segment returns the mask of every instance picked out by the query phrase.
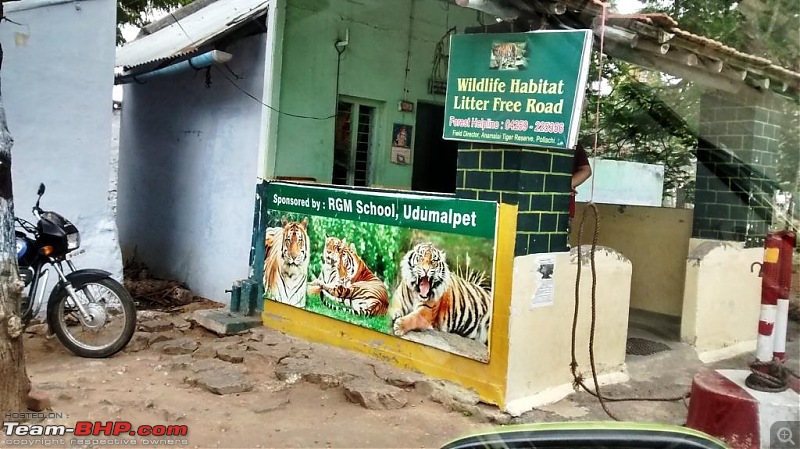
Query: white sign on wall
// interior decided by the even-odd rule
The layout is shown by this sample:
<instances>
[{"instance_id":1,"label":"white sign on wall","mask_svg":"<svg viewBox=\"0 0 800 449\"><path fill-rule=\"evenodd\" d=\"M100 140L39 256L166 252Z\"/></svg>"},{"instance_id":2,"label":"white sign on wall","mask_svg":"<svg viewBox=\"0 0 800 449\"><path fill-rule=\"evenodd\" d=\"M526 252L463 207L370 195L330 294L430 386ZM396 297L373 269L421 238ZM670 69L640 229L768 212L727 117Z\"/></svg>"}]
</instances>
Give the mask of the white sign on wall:
<instances>
[{"instance_id":1,"label":"white sign on wall","mask_svg":"<svg viewBox=\"0 0 800 449\"><path fill-rule=\"evenodd\" d=\"M534 274L537 280L537 286L533 296L530 309L541 307L553 306L554 298L555 254L549 253L537 255L537 268Z\"/></svg>"},{"instance_id":2,"label":"white sign on wall","mask_svg":"<svg viewBox=\"0 0 800 449\"><path fill-rule=\"evenodd\" d=\"M589 161L592 166L592 176L577 188L576 202L587 202L591 200L596 203L622 205L628 205L662 207L664 176L664 165L658 165L596 158L596 160L590 157ZM592 200L592 182L594 185L594 195Z\"/></svg>"}]
</instances>

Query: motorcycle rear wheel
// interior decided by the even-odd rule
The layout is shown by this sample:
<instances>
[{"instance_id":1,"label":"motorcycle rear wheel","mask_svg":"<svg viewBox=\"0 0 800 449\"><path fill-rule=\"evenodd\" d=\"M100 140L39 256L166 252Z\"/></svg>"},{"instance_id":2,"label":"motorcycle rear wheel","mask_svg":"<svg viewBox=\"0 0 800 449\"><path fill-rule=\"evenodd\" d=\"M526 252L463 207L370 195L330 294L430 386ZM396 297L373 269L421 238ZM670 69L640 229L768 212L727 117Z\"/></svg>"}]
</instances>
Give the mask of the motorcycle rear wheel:
<instances>
[{"instance_id":1,"label":"motorcycle rear wheel","mask_svg":"<svg viewBox=\"0 0 800 449\"><path fill-rule=\"evenodd\" d=\"M74 305L70 305L68 299L70 295L63 289L58 297L51 300L48 305L47 316L49 327L65 347L78 356L88 358L106 358L115 354L124 348L131 339L136 329L136 314L134 302L127 290L118 282L110 278L91 281L75 291L83 303L96 318L88 323L80 317L80 312ZM106 344L94 345L80 341L70 330L70 326L75 326L82 330L85 335L88 329L90 335L107 327L113 321L120 333ZM118 321L116 314L110 314L106 308L107 304L106 297L96 298L97 292L90 294L97 302L91 302L86 290L93 286L101 287L109 293L108 297L115 297L119 302L119 306L124 317Z\"/></svg>"}]
</instances>

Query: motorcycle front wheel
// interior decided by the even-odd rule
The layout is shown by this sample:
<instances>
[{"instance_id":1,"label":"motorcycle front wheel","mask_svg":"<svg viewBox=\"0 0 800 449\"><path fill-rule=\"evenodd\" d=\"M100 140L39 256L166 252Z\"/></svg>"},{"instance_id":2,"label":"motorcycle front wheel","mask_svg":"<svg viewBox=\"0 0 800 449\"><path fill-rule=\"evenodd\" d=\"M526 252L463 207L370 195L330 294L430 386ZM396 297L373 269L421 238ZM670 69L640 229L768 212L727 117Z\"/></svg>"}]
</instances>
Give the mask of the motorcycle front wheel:
<instances>
[{"instance_id":1,"label":"motorcycle front wheel","mask_svg":"<svg viewBox=\"0 0 800 449\"><path fill-rule=\"evenodd\" d=\"M134 334L136 327L136 313L133 299L124 287L114 279L106 278L85 283L75 294L91 315L91 319L85 319L65 290L61 288L61 293L49 302L47 314L49 327L65 347L78 356L89 358L105 358L114 355L126 346Z\"/></svg>"}]
</instances>

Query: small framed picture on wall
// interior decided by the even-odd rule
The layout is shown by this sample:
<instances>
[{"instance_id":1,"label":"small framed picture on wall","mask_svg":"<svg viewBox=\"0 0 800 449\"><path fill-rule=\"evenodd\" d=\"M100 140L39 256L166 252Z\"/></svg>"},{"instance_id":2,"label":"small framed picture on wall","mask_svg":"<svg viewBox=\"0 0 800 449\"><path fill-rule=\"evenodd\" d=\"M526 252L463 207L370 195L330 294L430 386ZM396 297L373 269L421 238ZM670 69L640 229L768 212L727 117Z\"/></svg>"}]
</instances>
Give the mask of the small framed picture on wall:
<instances>
[{"instance_id":1,"label":"small framed picture on wall","mask_svg":"<svg viewBox=\"0 0 800 449\"><path fill-rule=\"evenodd\" d=\"M391 153L391 162L400 165L407 165L411 163L411 143L413 127L410 125L394 123L393 127Z\"/></svg>"}]
</instances>

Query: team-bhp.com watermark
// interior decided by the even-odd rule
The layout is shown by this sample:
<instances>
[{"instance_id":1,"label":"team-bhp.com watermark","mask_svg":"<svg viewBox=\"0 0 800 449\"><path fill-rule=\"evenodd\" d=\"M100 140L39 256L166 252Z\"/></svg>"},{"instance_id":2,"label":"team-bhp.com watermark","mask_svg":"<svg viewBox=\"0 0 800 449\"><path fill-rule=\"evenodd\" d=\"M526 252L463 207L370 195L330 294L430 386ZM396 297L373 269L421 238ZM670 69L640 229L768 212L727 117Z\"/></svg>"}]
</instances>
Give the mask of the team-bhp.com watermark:
<instances>
[{"instance_id":1,"label":"team-bhp.com watermark","mask_svg":"<svg viewBox=\"0 0 800 449\"><path fill-rule=\"evenodd\" d=\"M3 438L6 446L49 447L82 446L131 446L142 445L151 447L156 446L175 446L188 445L188 425L141 425L135 426L127 421L111 421L107 422L89 421L79 421L72 427L64 425L50 424L25 424L18 421L7 421L3 422ZM27 415L23 417L6 416L6 419L16 419L31 418Z\"/></svg>"}]
</instances>

